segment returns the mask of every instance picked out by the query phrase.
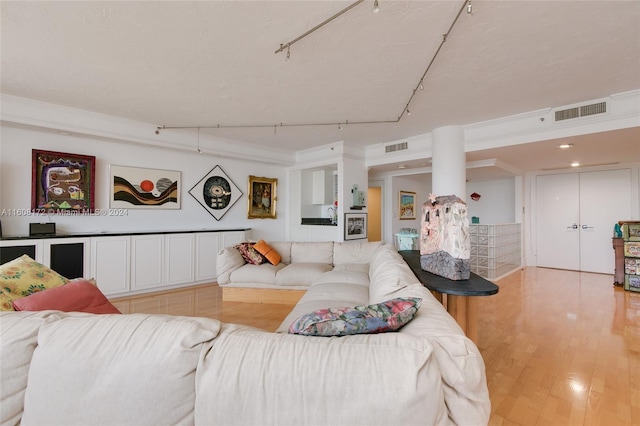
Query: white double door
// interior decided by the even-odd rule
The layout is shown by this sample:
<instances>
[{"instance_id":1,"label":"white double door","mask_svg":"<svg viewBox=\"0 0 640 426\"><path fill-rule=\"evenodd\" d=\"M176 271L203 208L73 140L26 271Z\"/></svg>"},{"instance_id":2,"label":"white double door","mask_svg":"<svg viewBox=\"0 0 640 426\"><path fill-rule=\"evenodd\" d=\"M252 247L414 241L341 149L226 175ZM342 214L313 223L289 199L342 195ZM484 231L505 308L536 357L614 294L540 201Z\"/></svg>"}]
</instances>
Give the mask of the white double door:
<instances>
[{"instance_id":1,"label":"white double door","mask_svg":"<svg viewBox=\"0 0 640 426\"><path fill-rule=\"evenodd\" d=\"M616 170L536 176L536 216L537 266L610 274L614 273L614 253L611 240L615 223L631 217L631 169Z\"/></svg>"}]
</instances>

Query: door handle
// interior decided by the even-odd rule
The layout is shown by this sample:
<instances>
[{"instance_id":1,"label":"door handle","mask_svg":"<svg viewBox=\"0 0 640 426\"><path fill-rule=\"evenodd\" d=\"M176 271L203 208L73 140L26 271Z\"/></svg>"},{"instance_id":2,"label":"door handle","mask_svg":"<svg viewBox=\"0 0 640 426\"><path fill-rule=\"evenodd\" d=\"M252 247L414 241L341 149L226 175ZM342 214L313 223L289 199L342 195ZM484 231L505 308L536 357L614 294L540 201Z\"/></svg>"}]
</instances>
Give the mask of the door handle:
<instances>
[{"instance_id":1,"label":"door handle","mask_svg":"<svg viewBox=\"0 0 640 426\"><path fill-rule=\"evenodd\" d=\"M578 225L574 223L572 226L568 226L567 229L578 229Z\"/></svg>"},{"instance_id":2,"label":"door handle","mask_svg":"<svg viewBox=\"0 0 640 426\"><path fill-rule=\"evenodd\" d=\"M594 227L592 226L583 225L580 227L584 230L589 229L594 229Z\"/></svg>"}]
</instances>

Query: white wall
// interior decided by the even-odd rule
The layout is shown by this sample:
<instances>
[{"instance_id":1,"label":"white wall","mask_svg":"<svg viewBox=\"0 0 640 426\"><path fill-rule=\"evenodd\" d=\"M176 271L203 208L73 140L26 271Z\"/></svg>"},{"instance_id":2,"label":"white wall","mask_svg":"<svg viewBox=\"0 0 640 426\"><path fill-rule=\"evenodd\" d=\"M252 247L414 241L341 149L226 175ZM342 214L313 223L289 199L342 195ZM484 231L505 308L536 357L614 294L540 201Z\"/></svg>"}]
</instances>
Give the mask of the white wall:
<instances>
[{"instance_id":1,"label":"white wall","mask_svg":"<svg viewBox=\"0 0 640 426\"><path fill-rule=\"evenodd\" d=\"M513 223L520 221L515 219L515 211L514 207L516 200L515 177L495 180L476 182L467 182L466 189L466 201L468 205L468 216L470 221L473 216L479 217L480 223L487 224ZM475 192L480 194L481 198L477 201L473 201L469 195Z\"/></svg>"},{"instance_id":2,"label":"white wall","mask_svg":"<svg viewBox=\"0 0 640 426\"><path fill-rule=\"evenodd\" d=\"M58 234L77 233L118 232L173 230L251 228L251 239L283 239L285 234L285 207L287 199L285 169L280 166L237 160L219 158L213 155L113 142L86 136L76 136L34 128L21 128L3 125L0 131L0 214L3 236L27 235L30 222L56 222ZM129 209L126 216L112 217L52 215L48 216L18 216L16 212L29 212L31 205L31 149L49 150L96 156L95 183L95 208L109 209L109 164L181 171L181 210ZM242 196L218 222L187 192L217 164L243 192ZM247 191L249 175L263 176L278 179L277 219L247 219Z\"/></svg>"}]
</instances>

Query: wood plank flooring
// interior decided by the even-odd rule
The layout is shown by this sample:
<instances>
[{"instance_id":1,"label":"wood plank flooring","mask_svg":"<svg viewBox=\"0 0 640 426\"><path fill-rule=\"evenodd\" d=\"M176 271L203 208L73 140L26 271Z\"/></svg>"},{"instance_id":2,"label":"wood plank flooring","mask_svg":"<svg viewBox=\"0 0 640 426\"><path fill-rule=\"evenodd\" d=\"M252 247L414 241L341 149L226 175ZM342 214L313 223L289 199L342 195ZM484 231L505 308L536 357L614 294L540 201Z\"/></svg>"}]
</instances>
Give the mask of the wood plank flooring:
<instances>
[{"instance_id":1,"label":"wood plank flooring","mask_svg":"<svg viewBox=\"0 0 640 426\"><path fill-rule=\"evenodd\" d=\"M640 293L625 292L619 287L613 287L613 276L538 268L526 268L497 281L501 289L497 295L478 298L478 346L485 360L488 385L492 404L491 425L640 425ZM144 296L115 300L129 312L170 313L181 315L199 315L261 328L270 331L275 330L291 309L291 304L227 302L222 300L222 290L215 284L175 291L160 295ZM171 309L173 298L180 305L180 309ZM194 292L188 298L183 292Z\"/></svg>"},{"instance_id":2,"label":"wood plank flooring","mask_svg":"<svg viewBox=\"0 0 640 426\"><path fill-rule=\"evenodd\" d=\"M538 268L526 268L499 281L500 290L497 295L478 300L479 335L478 346L485 360L488 384L492 403L491 425L640 425L640 293L630 293L612 285L613 276Z\"/></svg>"}]
</instances>

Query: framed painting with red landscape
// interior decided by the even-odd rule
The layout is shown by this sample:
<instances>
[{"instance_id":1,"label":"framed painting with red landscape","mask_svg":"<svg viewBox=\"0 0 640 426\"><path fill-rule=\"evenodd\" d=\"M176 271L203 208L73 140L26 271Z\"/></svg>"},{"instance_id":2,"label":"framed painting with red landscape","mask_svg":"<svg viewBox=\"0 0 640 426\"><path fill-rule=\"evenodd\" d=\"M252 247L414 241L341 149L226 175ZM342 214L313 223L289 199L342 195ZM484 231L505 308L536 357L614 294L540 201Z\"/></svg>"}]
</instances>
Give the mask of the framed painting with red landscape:
<instances>
[{"instance_id":1,"label":"framed painting with red landscape","mask_svg":"<svg viewBox=\"0 0 640 426\"><path fill-rule=\"evenodd\" d=\"M110 208L131 209L180 209L181 173L178 171L110 165Z\"/></svg>"}]
</instances>

